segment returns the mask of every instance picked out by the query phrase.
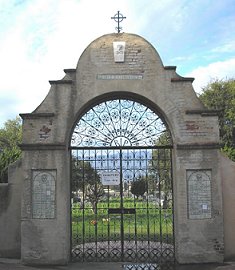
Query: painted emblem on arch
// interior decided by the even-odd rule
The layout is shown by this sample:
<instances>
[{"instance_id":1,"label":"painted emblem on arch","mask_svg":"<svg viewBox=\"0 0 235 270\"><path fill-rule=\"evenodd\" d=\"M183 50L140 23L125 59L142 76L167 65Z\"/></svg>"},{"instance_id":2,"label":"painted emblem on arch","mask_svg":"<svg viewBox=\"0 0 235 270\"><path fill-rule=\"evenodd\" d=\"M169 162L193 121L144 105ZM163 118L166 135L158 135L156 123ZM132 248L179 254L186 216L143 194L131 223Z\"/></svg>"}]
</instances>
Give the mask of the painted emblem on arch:
<instances>
[{"instance_id":1,"label":"painted emblem on arch","mask_svg":"<svg viewBox=\"0 0 235 270\"><path fill-rule=\"evenodd\" d=\"M48 126L44 125L43 125L39 132L39 136L40 140L43 139L43 140L47 139L50 135L51 130Z\"/></svg>"}]
</instances>

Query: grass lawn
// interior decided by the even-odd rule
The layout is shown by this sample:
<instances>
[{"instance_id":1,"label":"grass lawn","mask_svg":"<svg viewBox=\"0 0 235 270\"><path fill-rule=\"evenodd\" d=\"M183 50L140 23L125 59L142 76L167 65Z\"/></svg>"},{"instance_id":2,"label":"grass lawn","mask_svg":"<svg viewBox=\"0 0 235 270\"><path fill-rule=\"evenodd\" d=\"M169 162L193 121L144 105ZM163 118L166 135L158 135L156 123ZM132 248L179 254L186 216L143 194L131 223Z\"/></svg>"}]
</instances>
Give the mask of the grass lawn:
<instances>
[{"instance_id":1,"label":"grass lawn","mask_svg":"<svg viewBox=\"0 0 235 270\"><path fill-rule=\"evenodd\" d=\"M124 198L124 208L135 208L135 214L108 214L108 208L120 208L120 201L117 199L97 203L97 214L93 213L91 205L87 204L84 209L80 209L79 203L74 203L72 210L72 240L73 246L88 242L113 241L120 241L122 236L124 241L149 241L171 243L173 242L172 208L164 210L160 208L152 202L148 203L145 201L137 201L133 199Z\"/></svg>"}]
</instances>

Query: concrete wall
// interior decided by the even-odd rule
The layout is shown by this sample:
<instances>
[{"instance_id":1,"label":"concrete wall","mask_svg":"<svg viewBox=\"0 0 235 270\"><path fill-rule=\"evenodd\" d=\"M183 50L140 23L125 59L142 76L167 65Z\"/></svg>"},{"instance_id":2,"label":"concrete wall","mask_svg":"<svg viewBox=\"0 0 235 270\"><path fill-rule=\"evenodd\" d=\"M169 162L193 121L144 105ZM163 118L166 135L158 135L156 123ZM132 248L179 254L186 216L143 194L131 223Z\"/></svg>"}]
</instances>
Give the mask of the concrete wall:
<instances>
[{"instance_id":1,"label":"concrete wall","mask_svg":"<svg viewBox=\"0 0 235 270\"><path fill-rule=\"evenodd\" d=\"M21 160L19 160L14 163L10 165L8 173L9 182L5 184L0 184L0 257L11 258L20 258L21 254L20 250L21 248L21 236L20 232L21 228L20 224L21 218L21 191L22 185L21 164Z\"/></svg>"},{"instance_id":2,"label":"concrete wall","mask_svg":"<svg viewBox=\"0 0 235 270\"><path fill-rule=\"evenodd\" d=\"M234 209L235 201L235 163L230 160L225 156L222 153L220 157L221 161L220 166L222 180L223 196L223 202L224 224L224 239L225 259L228 260L235 260L235 213Z\"/></svg>"}]
</instances>

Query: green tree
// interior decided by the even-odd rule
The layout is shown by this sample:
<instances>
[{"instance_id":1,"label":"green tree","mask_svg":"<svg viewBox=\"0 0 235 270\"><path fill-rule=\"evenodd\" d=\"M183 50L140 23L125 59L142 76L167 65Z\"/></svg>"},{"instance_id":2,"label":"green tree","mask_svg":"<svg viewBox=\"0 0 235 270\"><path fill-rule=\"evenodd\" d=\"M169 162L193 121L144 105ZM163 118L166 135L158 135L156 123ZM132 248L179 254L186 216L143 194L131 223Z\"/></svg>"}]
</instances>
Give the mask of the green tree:
<instances>
[{"instance_id":1,"label":"green tree","mask_svg":"<svg viewBox=\"0 0 235 270\"><path fill-rule=\"evenodd\" d=\"M97 181L97 182L93 184L89 184L89 182L86 186L86 198L91 202L93 211L96 215L97 211L97 205L99 201L104 194L104 191L103 186L100 181Z\"/></svg>"},{"instance_id":2,"label":"green tree","mask_svg":"<svg viewBox=\"0 0 235 270\"><path fill-rule=\"evenodd\" d=\"M143 196L144 194L147 190L147 182L145 178L144 177L140 177L140 178L132 182L131 187L131 193L136 196L137 196L137 200L139 196Z\"/></svg>"},{"instance_id":3,"label":"green tree","mask_svg":"<svg viewBox=\"0 0 235 270\"><path fill-rule=\"evenodd\" d=\"M88 184L93 185L97 182L95 181L100 181L100 177L97 172L92 166L89 162L77 159L76 157L72 157L72 191L76 193L76 192L80 190L81 192L84 188L85 191L85 188Z\"/></svg>"},{"instance_id":4,"label":"green tree","mask_svg":"<svg viewBox=\"0 0 235 270\"><path fill-rule=\"evenodd\" d=\"M9 165L18 159L21 155L21 151L18 145L22 142L22 128L21 119L18 117L14 118L16 119L6 121L3 128L0 129L0 182L4 183L8 181L8 169Z\"/></svg>"},{"instance_id":5,"label":"green tree","mask_svg":"<svg viewBox=\"0 0 235 270\"><path fill-rule=\"evenodd\" d=\"M160 149L155 149L152 154L152 158L149 162L149 190L153 193L157 191L160 195L160 199L163 199L164 194L164 198L168 200L168 201L172 199L172 187L171 166L171 149L165 148L158 148Z\"/></svg>"},{"instance_id":6,"label":"green tree","mask_svg":"<svg viewBox=\"0 0 235 270\"><path fill-rule=\"evenodd\" d=\"M100 177L97 172L92 166L91 163L86 161L80 160L73 156L72 161L72 191L76 193L79 191L83 191L83 196L92 204L92 208L95 214L97 207L97 205L100 199L103 195L104 194L103 185L101 184Z\"/></svg>"},{"instance_id":7,"label":"green tree","mask_svg":"<svg viewBox=\"0 0 235 270\"><path fill-rule=\"evenodd\" d=\"M149 173L148 177L149 193L158 193L159 199L163 199L169 206L171 205L172 195L172 187L171 164L171 149L167 147L172 145L171 135L168 130L160 135L158 139L155 143L159 148L153 150L151 159L148 165L148 173Z\"/></svg>"},{"instance_id":8,"label":"green tree","mask_svg":"<svg viewBox=\"0 0 235 270\"><path fill-rule=\"evenodd\" d=\"M219 120L220 136L222 144L222 150L231 160L235 161L235 79L220 80L216 79L203 88L203 92L199 97L204 104L208 109L214 109L219 111Z\"/></svg>"}]
</instances>

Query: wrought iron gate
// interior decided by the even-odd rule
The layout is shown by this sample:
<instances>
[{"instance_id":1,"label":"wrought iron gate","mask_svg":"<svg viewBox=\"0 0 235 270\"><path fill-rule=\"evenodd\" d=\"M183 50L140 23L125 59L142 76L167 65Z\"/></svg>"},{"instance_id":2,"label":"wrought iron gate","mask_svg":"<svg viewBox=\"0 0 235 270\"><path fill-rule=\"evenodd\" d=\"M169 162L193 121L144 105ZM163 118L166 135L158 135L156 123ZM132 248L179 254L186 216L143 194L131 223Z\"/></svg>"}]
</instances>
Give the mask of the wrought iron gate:
<instances>
[{"instance_id":1,"label":"wrought iron gate","mask_svg":"<svg viewBox=\"0 0 235 270\"><path fill-rule=\"evenodd\" d=\"M173 205L172 193L171 148L168 131L160 118L146 107L133 101L125 100L112 100L92 108L79 121L74 131L71 149L71 187L72 193L71 204L72 238L71 242L72 250L72 260L77 261L116 261L153 263L170 262L174 261Z\"/></svg>"}]
</instances>

